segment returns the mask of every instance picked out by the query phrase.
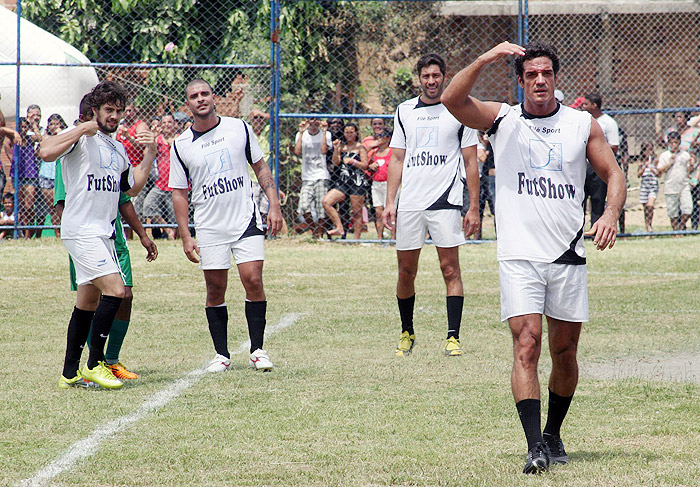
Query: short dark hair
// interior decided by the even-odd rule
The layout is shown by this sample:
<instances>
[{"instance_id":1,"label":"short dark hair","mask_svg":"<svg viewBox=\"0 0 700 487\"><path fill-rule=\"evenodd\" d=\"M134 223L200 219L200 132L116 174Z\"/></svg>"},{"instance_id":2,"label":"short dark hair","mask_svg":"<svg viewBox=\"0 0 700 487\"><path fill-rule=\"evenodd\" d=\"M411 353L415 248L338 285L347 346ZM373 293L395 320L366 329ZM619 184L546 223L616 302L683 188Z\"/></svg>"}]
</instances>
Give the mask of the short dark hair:
<instances>
[{"instance_id":1,"label":"short dark hair","mask_svg":"<svg viewBox=\"0 0 700 487\"><path fill-rule=\"evenodd\" d=\"M442 57L435 53L431 53L423 56L419 59L416 65L416 72L420 77L421 70L426 67L432 65L437 65L444 77L446 70L446 66L445 62Z\"/></svg>"},{"instance_id":2,"label":"short dark hair","mask_svg":"<svg viewBox=\"0 0 700 487\"><path fill-rule=\"evenodd\" d=\"M92 117L92 110L90 102L90 98L91 94L87 92L83 97L80 102L79 109L79 117L84 121Z\"/></svg>"},{"instance_id":3,"label":"short dark hair","mask_svg":"<svg viewBox=\"0 0 700 487\"><path fill-rule=\"evenodd\" d=\"M602 97L599 93L595 92L593 92L588 94L584 95L584 98L589 101L589 102L597 105L598 109L602 109Z\"/></svg>"},{"instance_id":4,"label":"short dark hair","mask_svg":"<svg viewBox=\"0 0 700 487\"><path fill-rule=\"evenodd\" d=\"M514 68L517 76L522 79L524 70L523 66L525 61L526 61L540 57L547 57L551 60L553 69L555 75L558 73L560 66L557 50L553 45L545 42L535 41L524 46L525 50L524 56L516 56L514 63Z\"/></svg>"},{"instance_id":5,"label":"short dark hair","mask_svg":"<svg viewBox=\"0 0 700 487\"><path fill-rule=\"evenodd\" d=\"M185 88L185 96L187 96L187 92L190 87L195 84L203 83L207 85L212 92L213 93L214 93L214 89L213 88L209 82L201 78L197 78L190 80L187 84Z\"/></svg>"},{"instance_id":6,"label":"short dark hair","mask_svg":"<svg viewBox=\"0 0 700 487\"><path fill-rule=\"evenodd\" d=\"M41 110L40 106L36 104L32 104L27 107L27 114L30 110L34 109L38 109Z\"/></svg>"},{"instance_id":7,"label":"short dark hair","mask_svg":"<svg viewBox=\"0 0 700 487\"><path fill-rule=\"evenodd\" d=\"M112 81L103 81L96 86L90 93L89 100L89 105L91 109L98 109L103 105L107 103L113 104L122 108L122 109L126 107L128 98L127 92L119 83Z\"/></svg>"},{"instance_id":8,"label":"short dark hair","mask_svg":"<svg viewBox=\"0 0 700 487\"><path fill-rule=\"evenodd\" d=\"M676 131L671 131L673 132L668 133L667 138L669 140L673 139L677 140L681 140L681 138L680 134Z\"/></svg>"},{"instance_id":9,"label":"short dark hair","mask_svg":"<svg viewBox=\"0 0 700 487\"><path fill-rule=\"evenodd\" d=\"M3 200L6 199L14 199L14 194L10 192L8 192L4 194L2 198Z\"/></svg>"}]
</instances>

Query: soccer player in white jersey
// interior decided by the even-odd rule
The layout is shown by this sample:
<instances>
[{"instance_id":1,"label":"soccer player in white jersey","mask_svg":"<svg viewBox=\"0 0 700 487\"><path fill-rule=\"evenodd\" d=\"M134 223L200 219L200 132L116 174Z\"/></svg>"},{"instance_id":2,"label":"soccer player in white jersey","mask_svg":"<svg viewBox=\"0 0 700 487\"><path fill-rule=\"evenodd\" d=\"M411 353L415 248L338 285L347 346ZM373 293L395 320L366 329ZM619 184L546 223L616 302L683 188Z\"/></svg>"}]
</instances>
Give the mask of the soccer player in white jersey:
<instances>
[{"instance_id":1,"label":"soccer player in white jersey","mask_svg":"<svg viewBox=\"0 0 700 487\"><path fill-rule=\"evenodd\" d=\"M172 145L169 186L173 188L174 210L186 256L203 270L207 292L206 299L206 315L216 354L207 367L208 372L220 372L230 369L231 363L227 343L228 314L225 299L228 275L233 255L246 294L245 311L251 341L249 363L252 369L270 371L274 366L263 346L267 303L262 280L264 253L264 233L261 218L253 199L251 181L247 166L251 164L258 181L270 204L267 224L270 235L276 235L282 226L282 219L276 186L252 129L241 119L217 116L213 90L207 81L196 79L188 83L185 91L187 103L194 117L194 124L177 138ZM188 217L188 188L191 188L191 201L194 208L194 219L197 241L190 235Z\"/></svg>"},{"instance_id":2,"label":"soccer player in white jersey","mask_svg":"<svg viewBox=\"0 0 700 487\"><path fill-rule=\"evenodd\" d=\"M394 120L394 130L390 145L393 150L388 170L386 207L383 216L385 224L392 231L396 228L396 245L398 264L397 298L402 330L401 336L394 353L398 356L410 355L415 342L413 312L415 301L415 280L421 249L428 231L436 247L441 269L446 286L448 332L442 351L448 356L460 356L462 352L459 336L464 298L459 259L459 246L465 243L465 237L479 230L480 224L478 211L479 183L476 152L477 138L476 130L465 127L450 114L439 100L444 88L445 61L434 53L419 58L416 68L421 88L421 95L401 103L397 108ZM461 215L463 187L465 175L470 197L470 208L462 221ZM397 201L399 186L401 190Z\"/></svg>"},{"instance_id":3,"label":"soccer player in white jersey","mask_svg":"<svg viewBox=\"0 0 700 487\"><path fill-rule=\"evenodd\" d=\"M556 49L549 44L533 43L525 47L505 42L484 53L456 75L442 97L443 103L464 124L489 133L495 156L499 271L501 286L501 318L509 323L513 338L514 358L511 380L513 394L528 444L528 452L524 473L536 473L547 469L550 463L565 463L569 460L560 437L560 429L578 382L577 348L582 322L588 321L588 296L583 235L584 217L582 203L587 158L602 179L608 183L607 208L588 233L599 251L612 247L616 239L616 223L626 197L625 179L599 125L590 115L559 104L554 97L559 61ZM524 103L514 106L493 102L483 102L469 96L484 66L514 55L517 80L524 92ZM542 433L540 414L540 389L537 370L542 338L542 314L547 317L552 370L549 381L549 405L547 422Z\"/></svg>"},{"instance_id":4,"label":"soccer player in white jersey","mask_svg":"<svg viewBox=\"0 0 700 487\"><path fill-rule=\"evenodd\" d=\"M81 288L68 328L66 352L62 376L59 381L59 387L66 388L85 384L86 379L106 388L120 388L123 384L105 364L104 347L116 314L125 296L125 288L114 245L115 229L120 191L135 197L146 182L156 150L153 134L148 131L138 133L138 141L147 147L143 164L132 170L123 146L113 138L123 113L127 98L125 90L118 83L107 81L97 85L89 94L89 102L94 115L93 119L42 141L40 155L44 161L53 161L62 156L62 172L66 193L66 204L61 223L61 238L75 265L77 285ZM87 364L79 371L79 364L83 346L93 324Z\"/></svg>"}]
</instances>

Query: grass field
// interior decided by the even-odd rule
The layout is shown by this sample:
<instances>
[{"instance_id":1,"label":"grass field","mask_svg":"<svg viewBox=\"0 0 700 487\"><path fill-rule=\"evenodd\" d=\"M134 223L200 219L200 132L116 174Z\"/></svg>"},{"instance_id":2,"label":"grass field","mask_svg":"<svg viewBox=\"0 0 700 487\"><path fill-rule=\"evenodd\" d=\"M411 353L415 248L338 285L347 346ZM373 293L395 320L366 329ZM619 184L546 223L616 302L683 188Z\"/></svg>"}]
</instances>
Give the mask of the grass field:
<instances>
[{"instance_id":1,"label":"grass field","mask_svg":"<svg viewBox=\"0 0 700 487\"><path fill-rule=\"evenodd\" d=\"M148 265L136 241L131 243L136 284L132 324L121 359L143 377L118 391L58 390L57 385L64 353L66 326L75 299L67 285L67 256L59 242L3 242L0 246L2 297L0 304L0 486L20 485L24 479L46 478L45 485L69 486L453 486L696 486L700 481L700 388L693 364L700 349L699 305L700 237L620 241L612 251L594 252L588 242L591 322L584 326L580 350L582 378L562 434L572 461L536 478L521 475L526 445L510 392L511 340L506 325L499 322L499 290L494 244L467 245L460 251L466 298L461 338L466 352L462 358L447 358L439 354L445 328L444 290L433 246L424 248L417 283L415 354L399 360L392 353L400 331L394 293L396 270L393 247L326 244L287 239L268 242L265 281L268 298L268 326L281 328L267 337L266 345L277 368L269 375L248 371L245 352L232 357L234 370L209 376L196 372L214 355L203 312L204 286L200 270L184 258L179 243L161 243L159 260ZM234 271L228 291L230 349L235 352L247 337L241 288ZM84 449L95 452L61 472L57 463ZM541 371L549 371L546 347ZM642 366L653 363L651 375Z\"/></svg>"}]
</instances>

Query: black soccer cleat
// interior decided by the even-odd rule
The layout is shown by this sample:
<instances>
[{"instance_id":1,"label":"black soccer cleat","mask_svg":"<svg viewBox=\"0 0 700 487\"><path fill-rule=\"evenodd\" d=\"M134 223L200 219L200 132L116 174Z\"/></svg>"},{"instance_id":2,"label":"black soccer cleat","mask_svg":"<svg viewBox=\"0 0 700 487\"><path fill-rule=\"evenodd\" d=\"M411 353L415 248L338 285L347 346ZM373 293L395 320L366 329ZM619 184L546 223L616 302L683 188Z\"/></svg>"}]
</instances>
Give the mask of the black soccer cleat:
<instances>
[{"instance_id":1,"label":"black soccer cleat","mask_svg":"<svg viewBox=\"0 0 700 487\"><path fill-rule=\"evenodd\" d=\"M523 470L523 474L538 474L548 470L549 464L549 457L544 443L537 443L528 451L526 464Z\"/></svg>"},{"instance_id":2,"label":"black soccer cleat","mask_svg":"<svg viewBox=\"0 0 700 487\"><path fill-rule=\"evenodd\" d=\"M569 457L566 452L562 441L559 435L554 435L546 433L543 436L543 441L548 451L548 453L550 464L567 464L569 461Z\"/></svg>"}]
</instances>

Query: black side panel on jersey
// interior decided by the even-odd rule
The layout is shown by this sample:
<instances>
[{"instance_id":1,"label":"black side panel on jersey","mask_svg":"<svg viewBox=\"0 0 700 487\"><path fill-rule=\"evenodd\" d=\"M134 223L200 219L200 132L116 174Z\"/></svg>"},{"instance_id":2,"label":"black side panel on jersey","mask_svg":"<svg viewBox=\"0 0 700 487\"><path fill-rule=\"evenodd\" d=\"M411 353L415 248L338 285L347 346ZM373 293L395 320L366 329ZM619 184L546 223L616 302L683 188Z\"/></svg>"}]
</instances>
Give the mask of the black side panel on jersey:
<instances>
[{"instance_id":1,"label":"black side panel on jersey","mask_svg":"<svg viewBox=\"0 0 700 487\"><path fill-rule=\"evenodd\" d=\"M559 264L576 265L586 265L586 258L580 256L575 252L575 248L578 242L583 236L583 226L582 226L566 251L557 259L553 263Z\"/></svg>"},{"instance_id":2,"label":"black side panel on jersey","mask_svg":"<svg viewBox=\"0 0 700 487\"><path fill-rule=\"evenodd\" d=\"M501 116L494 121L494 123L491 128L487 131L487 135L490 136L494 134L497 130L500 123L505 117L506 116Z\"/></svg>"},{"instance_id":3,"label":"black side panel on jersey","mask_svg":"<svg viewBox=\"0 0 700 487\"><path fill-rule=\"evenodd\" d=\"M249 165L253 165L252 156L251 154L250 139L249 131L247 125L243 120L242 122L245 130L246 136L245 154Z\"/></svg>"},{"instance_id":4,"label":"black side panel on jersey","mask_svg":"<svg viewBox=\"0 0 700 487\"><path fill-rule=\"evenodd\" d=\"M188 168L187 168L182 159L177 148L176 141L173 141L173 147L178 160L184 171L187 179L191 186L191 181Z\"/></svg>"},{"instance_id":5,"label":"black side panel on jersey","mask_svg":"<svg viewBox=\"0 0 700 487\"><path fill-rule=\"evenodd\" d=\"M462 138L464 133L465 127L463 124L460 127L459 131L458 129L458 142L461 149Z\"/></svg>"},{"instance_id":6,"label":"black side panel on jersey","mask_svg":"<svg viewBox=\"0 0 700 487\"><path fill-rule=\"evenodd\" d=\"M397 107L397 113L396 117L399 123L401 129L404 135L404 141L406 138L406 132L402 120L401 122L400 113L400 107Z\"/></svg>"},{"instance_id":7,"label":"black side panel on jersey","mask_svg":"<svg viewBox=\"0 0 700 487\"><path fill-rule=\"evenodd\" d=\"M256 222L256 216L254 211L249 225L245 231L238 240L240 240L244 238L253 236L260 235L264 236L265 234L263 230L257 227Z\"/></svg>"},{"instance_id":8,"label":"black side panel on jersey","mask_svg":"<svg viewBox=\"0 0 700 487\"><path fill-rule=\"evenodd\" d=\"M462 206L457 205L449 203L448 198L450 193L456 182L459 178L459 170L453 178L453 181L443 194L431 205L426 210L454 209L461 210Z\"/></svg>"},{"instance_id":9,"label":"black side panel on jersey","mask_svg":"<svg viewBox=\"0 0 700 487\"><path fill-rule=\"evenodd\" d=\"M120 182L120 191L125 192L129 191L131 188L131 184L130 186L128 177L129 173L129 168L126 169L126 170L121 173Z\"/></svg>"}]
</instances>

